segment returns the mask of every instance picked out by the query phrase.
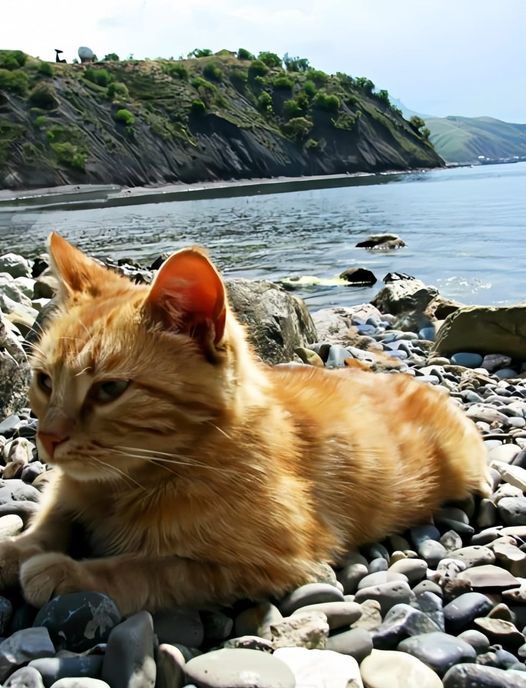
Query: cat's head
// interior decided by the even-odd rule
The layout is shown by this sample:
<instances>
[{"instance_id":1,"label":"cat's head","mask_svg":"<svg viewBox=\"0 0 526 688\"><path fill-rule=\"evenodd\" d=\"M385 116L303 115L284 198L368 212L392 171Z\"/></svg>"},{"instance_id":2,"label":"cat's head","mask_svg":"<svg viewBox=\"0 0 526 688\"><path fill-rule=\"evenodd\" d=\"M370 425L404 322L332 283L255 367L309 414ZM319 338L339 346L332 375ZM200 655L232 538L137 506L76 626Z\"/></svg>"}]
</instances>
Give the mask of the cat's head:
<instances>
[{"instance_id":1,"label":"cat's head","mask_svg":"<svg viewBox=\"0 0 526 688\"><path fill-rule=\"evenodd\" d=\"M89 258L57 234L50 234L49 249L52 265L59 280L58 310L35 347L32 358L33 377L30 393L31 407L39 419L38 446L44 458L78 480L117 480L120 475L138 471L155 455L168 461L170 456L181 456L233 410L240 369L248 355L241 328L228 309L224 285L218 272L202 250L193 248L176 252L161 266L151 286L139 286Z\"/></svg>"}]
</instances>

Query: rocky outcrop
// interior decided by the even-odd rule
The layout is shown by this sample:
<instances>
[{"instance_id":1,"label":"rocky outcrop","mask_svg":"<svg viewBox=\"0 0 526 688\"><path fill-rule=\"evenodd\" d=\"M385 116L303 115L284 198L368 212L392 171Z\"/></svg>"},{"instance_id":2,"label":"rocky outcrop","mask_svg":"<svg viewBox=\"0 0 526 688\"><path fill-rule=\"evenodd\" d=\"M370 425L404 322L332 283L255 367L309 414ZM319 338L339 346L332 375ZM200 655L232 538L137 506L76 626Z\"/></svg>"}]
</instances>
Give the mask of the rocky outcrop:
<instances>
[{"instance_id":1,"label":"rocky outcrop","mask_svg":"<svg viewBox=\"0 0 526 688\"><path fill-rule=\"evenodd\" d=\"M376 234L370 236L356 244L356 247L378 251L379 250L392 250L404 247L406 244L401 238L393 234Z\"/></svg>"},{"instance_id":2,"label":"rocky outcrop","mask_svg":"<svg viewBox=\"0 0 526 688\"><path fill-rule=\"evenodd\" d=\"M464 307L447 317L439 331L435 345L436 351L444 355L460 351L469 351L485 354L496 353L508 355L514 359L526 360L526 304L513 306L507 307L494 307L482 306Z\"/></svg>"},{"instance_id":3,"label":"rocky outcrop","mask_svg":"<svg viewBox=\"0 0 526 688\"><path fill-rule=\"evenodd\" d=\"M419 280L415 279L403 279L388 283L375 297L372 302L381 312L396 315L409 312L423 312L431 302L438 294L438 290L433 287L429 287Z\"/></svg>"},{"instance_id":4,"label":"rocky outcrop","mask_svg":"<svg viewBox=\"0 0 526 688\"><path fill-rule=\"evenodd\" d=\"M226 282L229 301L239 320L246 326L249 339L260 358L266 362L274 364L292 360L296 349L317 340L317 333L312 319L303 300L289 293L282 288L272 283L263 281L254 282L239 279Z\"/></svg>"}]
</instances>

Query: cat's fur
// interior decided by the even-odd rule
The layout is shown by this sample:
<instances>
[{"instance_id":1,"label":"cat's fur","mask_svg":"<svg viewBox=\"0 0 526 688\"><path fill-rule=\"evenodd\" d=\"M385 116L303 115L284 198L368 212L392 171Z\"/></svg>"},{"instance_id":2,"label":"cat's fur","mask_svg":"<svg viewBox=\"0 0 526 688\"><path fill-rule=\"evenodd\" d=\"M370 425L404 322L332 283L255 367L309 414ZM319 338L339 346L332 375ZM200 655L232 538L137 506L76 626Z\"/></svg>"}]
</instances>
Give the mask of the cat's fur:
<instances>
[{"instance_id":1,"label":"cat's fur","mask_svg":"<svg viewBox=\"0 0 526 688\"><path fill-rule=\"evenodd\" d=\"M152 286L138 286L95 263L56 234L50 236L50 253L61 287L62 306L36 348L33 359L34 377L29 398L39 421L39 450L55 467L39 513L26 533L0 544L0 579L11 585L19 575L26 600L38 606L57 594L82 590L104 591L113 597L123 613L183 604L194 605L280 594L314 577L318 561L333 561L350 548L425 520L442 501L487 492L485 450L474 424L442 393L405 375L383 375L354 370L330 371L312 367L268 368L255 360L240 326L228 308L221 278L204 254L195 248L176 253L162 266ZM94 558L77 561L67 555L73 522L82 524L88 533ZM125 392L107 399L105 381L131 381Z\"/></svg>"}]
</instances>

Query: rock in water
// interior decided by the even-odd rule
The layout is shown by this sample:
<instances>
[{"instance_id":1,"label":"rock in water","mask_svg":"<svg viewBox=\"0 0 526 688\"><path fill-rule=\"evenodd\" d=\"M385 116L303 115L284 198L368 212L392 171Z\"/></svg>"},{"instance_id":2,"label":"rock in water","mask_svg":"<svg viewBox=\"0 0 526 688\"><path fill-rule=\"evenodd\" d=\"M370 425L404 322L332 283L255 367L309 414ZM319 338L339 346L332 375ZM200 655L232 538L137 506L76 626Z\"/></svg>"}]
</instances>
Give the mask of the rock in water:
<instances>
[{"instance_id":1,"label":"rock in water","mask_svg":"<svg viewBox=\"0 0 526 688\"><path fill-rule=\"evenodd\" d=\"M391 250L400 248L406 246L405 242L396 235L392 234L377 234L368 236L366 239L359 242L355 245L357 247L375 250Z\"/></svg>"},{"instance_id":2,"label":"rock in water","mask_svg":"<svg viewBox=\"0 0 526 688\"><path fill-rule=\"evenodd\" d=\"M339 275L340 279L342 279L353 285L359 286L363 286L365 285L370 286L375 284L378 281L373 272L365 268L357 267L348 268Z\"/></svg>"}]
</instances>

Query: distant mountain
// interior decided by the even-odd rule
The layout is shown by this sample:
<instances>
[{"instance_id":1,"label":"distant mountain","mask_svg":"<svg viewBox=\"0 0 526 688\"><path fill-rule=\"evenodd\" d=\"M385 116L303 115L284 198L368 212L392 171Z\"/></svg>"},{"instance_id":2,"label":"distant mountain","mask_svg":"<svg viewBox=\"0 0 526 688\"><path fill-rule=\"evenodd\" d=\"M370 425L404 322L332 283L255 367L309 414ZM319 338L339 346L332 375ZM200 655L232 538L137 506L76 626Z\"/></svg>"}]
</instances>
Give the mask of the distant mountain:
<instances>
[{"instance_id":1,"label":"distant mountain","mask_svg":"<svg viewBox=\"0 0 526 688\"><path fill-rule=\"evenodd\" d=\"M482 157L493 160L510 159L518 157L526 157L526 124L509 123L489 117L482 117L472 118L456 116L450 116L445 118L425 118L426 125L431 132L430 139L439 155L449 162L480 162Z\"/></svg>"},{"instance_id":2,"label":"distant mountain","mask_svg":"<svg viewBox=\"0 0 526 688\"><path fill-rule=\"evenodd\" d=\"M437 117L412 110L398 99L391 98L391 102L402 111L403 116L409 120L413 115L423 118L431 133L430 140L441 157L448 162L463 163L481 162L484 158L493 161L526 157L526 124L509 123L490 117L477 117L473 118L459 116Z\"/></svg>"}]
</instances>

